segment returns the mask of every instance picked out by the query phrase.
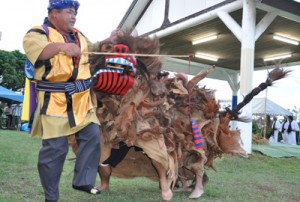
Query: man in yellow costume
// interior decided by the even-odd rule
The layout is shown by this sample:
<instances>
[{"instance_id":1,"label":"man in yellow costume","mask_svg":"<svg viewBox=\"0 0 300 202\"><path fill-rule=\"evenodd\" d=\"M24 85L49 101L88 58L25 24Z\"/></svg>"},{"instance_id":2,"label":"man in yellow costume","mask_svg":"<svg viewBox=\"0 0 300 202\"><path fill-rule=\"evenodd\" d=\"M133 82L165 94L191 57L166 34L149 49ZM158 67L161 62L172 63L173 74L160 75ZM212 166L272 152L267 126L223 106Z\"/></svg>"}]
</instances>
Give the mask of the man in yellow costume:
<instances>
[{"instance_id":1,"label":"man in yellow costume","mask_svg":"<svg viewBox=\"0 0 300 202\"><path fill-rule=\"evenodd\" d=\"M88 51L89 43L87 39L81 32L74 28L79 2L76 0L50 0L48 8L48 18L45 19L43 26L36 26L29 30L25 36L23 42L23 46L27 57L34 66L34 80L36 80L37 98L37 105L34 119L31 131L31 136L42 138L42 147L39 153L38 162L38 169L41 182L44 189L45 197L45 201L57 201L59 198L59 190L58 186L65 159L68 151L68 141L67 137L74 133L79 146L75 165L73 183L72 181L73 188L93 194L97 194L101 192L94 187L100 156L100 137L99 122L97 118L94 103L95 103L90 91L90 80L91 74L88 59L88 55L82 53ZM117 43L119 33L116 29L107 40L111 43Z\"/></svg>"}]
</instances>

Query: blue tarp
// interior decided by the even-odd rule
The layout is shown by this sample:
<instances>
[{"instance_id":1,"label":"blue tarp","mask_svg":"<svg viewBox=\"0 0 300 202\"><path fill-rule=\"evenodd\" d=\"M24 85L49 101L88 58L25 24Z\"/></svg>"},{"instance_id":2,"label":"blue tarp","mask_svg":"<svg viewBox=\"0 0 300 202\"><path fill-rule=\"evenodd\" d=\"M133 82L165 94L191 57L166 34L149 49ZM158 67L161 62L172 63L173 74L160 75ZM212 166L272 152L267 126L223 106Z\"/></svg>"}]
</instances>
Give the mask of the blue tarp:
<instances>
[{"instance_id":1,"label":"blue tarp","mask_svg":"<svg viewBox=\"0 0 300 202\"><path fill-rule=\"evenodd\" d=\"M21 94L15 93L15 92L5 88L1 86L0 87L0 101L10 103L22 103L24 98L25 97Z\"/></svg>"}]
</instances>

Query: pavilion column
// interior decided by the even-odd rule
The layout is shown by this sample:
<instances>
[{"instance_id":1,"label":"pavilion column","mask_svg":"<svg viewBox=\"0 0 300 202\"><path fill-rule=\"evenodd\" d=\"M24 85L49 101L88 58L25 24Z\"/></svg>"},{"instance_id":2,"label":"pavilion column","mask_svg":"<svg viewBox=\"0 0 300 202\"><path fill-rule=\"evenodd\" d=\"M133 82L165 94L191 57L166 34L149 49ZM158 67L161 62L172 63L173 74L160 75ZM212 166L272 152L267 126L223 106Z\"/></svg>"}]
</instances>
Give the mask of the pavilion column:
<instances>
[{"instance_id":1,"label":"pavilion column","mask_svg":"<svg viewBox=\"0 0 300 202\"><path fill-rule=\"evenodd\" d=\"M232 91L232 108L236 106L238 102L238 98L239 82L239 75L237 72L232 75L233 86L231 87Z\"/></svg>"},{"instance_id":2,"label":"pavilion column","mask_svg":"<svg viewBox=\"0 0 300 202\"><path fill-rule=\"evenodd\" d=\"M222 73L222 77L227 81L232 91L232 103L231 108L235 107L237 105L238 101L238 92L240 87L239 78L239 73L238 71L220 70L220 73ZM232 121L231 120L230 125L233 130L235 130L237 126L237 121Z\"/></svg>"},{"instance_id":3,"label":"pavilion column","mask_svg":"<svg viewBox=\"0 0 300 202\"><path fill-rule=\"evenodd\" d=\"M243 8L242 31L241 57L240 80L240 91L239 102L243 101L243 96L251 92L253 83L254 63L255 44L256 20L256 1L252 0L243 0ZM248 123L244 123L240 122L239 124L239 128L241 131L242 146L248 154L251 153L252 147L252 122ZM252 102L248 103L242 110L241 116L246 116L252 118Z\"/></svg>"},{"instance_id":4,"label":"pavilion column","mask_svg":"<svg viewBox=\"0 0 300 202\"><path fill-rule=\"evenodd\" d=\"M239 83L239 75L237 72L233 74L232 77L233 84L234 84L232 88L231 86L232 92L232 108L236 106L237 106L238 100ZM231 121L231 126L232 130L235 130L236 129L238 124L237 121Z\"/></svg>"}]
</instances>

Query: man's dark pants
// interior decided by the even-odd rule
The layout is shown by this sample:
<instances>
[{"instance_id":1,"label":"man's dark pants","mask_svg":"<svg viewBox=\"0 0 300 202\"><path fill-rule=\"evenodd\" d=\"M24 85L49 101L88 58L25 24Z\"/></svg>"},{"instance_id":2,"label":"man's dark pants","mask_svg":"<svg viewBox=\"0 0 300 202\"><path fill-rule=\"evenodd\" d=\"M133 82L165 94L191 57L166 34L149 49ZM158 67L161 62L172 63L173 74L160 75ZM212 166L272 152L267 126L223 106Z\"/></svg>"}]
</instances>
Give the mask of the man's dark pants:
<instances>
[{"instance_id":1,"label":"man's dark pants","mask_svg":"<svg viewBox=\"0 0 300 202\"><path fill-rule=\"evenodd\" d=\"M44 189L46 201L57 201L59 197L59 182L63 167L68 151L69 146L67 137L61 137L57 138L49 139L42 141L42 147L39 154L38 163L38 169L40 177L41 183ZM90 124L75 134L78 146L78 151L77 153L74 171L74 175L72 184L76 186L83 186L90 185L94 186L98 169L99 162L100 156L100 130L99 125L95 124Z\"/></svg>"}]
</instances>

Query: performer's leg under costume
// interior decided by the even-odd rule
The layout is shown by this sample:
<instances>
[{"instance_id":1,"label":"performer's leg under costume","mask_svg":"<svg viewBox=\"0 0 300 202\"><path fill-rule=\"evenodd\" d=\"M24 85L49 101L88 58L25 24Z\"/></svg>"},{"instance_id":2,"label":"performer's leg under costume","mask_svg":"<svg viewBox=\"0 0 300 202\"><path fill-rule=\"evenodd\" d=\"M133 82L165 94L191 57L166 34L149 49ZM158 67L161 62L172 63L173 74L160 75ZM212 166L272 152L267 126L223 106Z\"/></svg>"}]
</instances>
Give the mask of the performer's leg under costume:
<instances>
[{"instance_id":1,"label":"performer's leg under costume","mask_svg":"<svg viewBox=\"0 0 300 202\"><path fill-rule=\"evenodd\" d=\"M112 171L111 167L115 167L123 160L130 149L132 147L128 147L125 142L119 142L119 148L117 149L112 148L111 151L110 156L104 161L99 165L99 170L98 170L101 181L101 185L100 185L96 188L99 190L105 190L109 189L109 184L110 178Z\"/></svg>"},{"instance_id":2,"label":"performer's leg under costume","mask_svg":"<svg viewBox=\"0 0 300 202\"><path fill-rule=\"evenodd\" d=\"M107 164L113 167L115 167L124 159L131 147L128 147L124 142L120 142L119 145L119 149L116 149L112 148L111 150L111 154L108 159L101 163L105 165Z\"/></svg>"}]
</instances>

